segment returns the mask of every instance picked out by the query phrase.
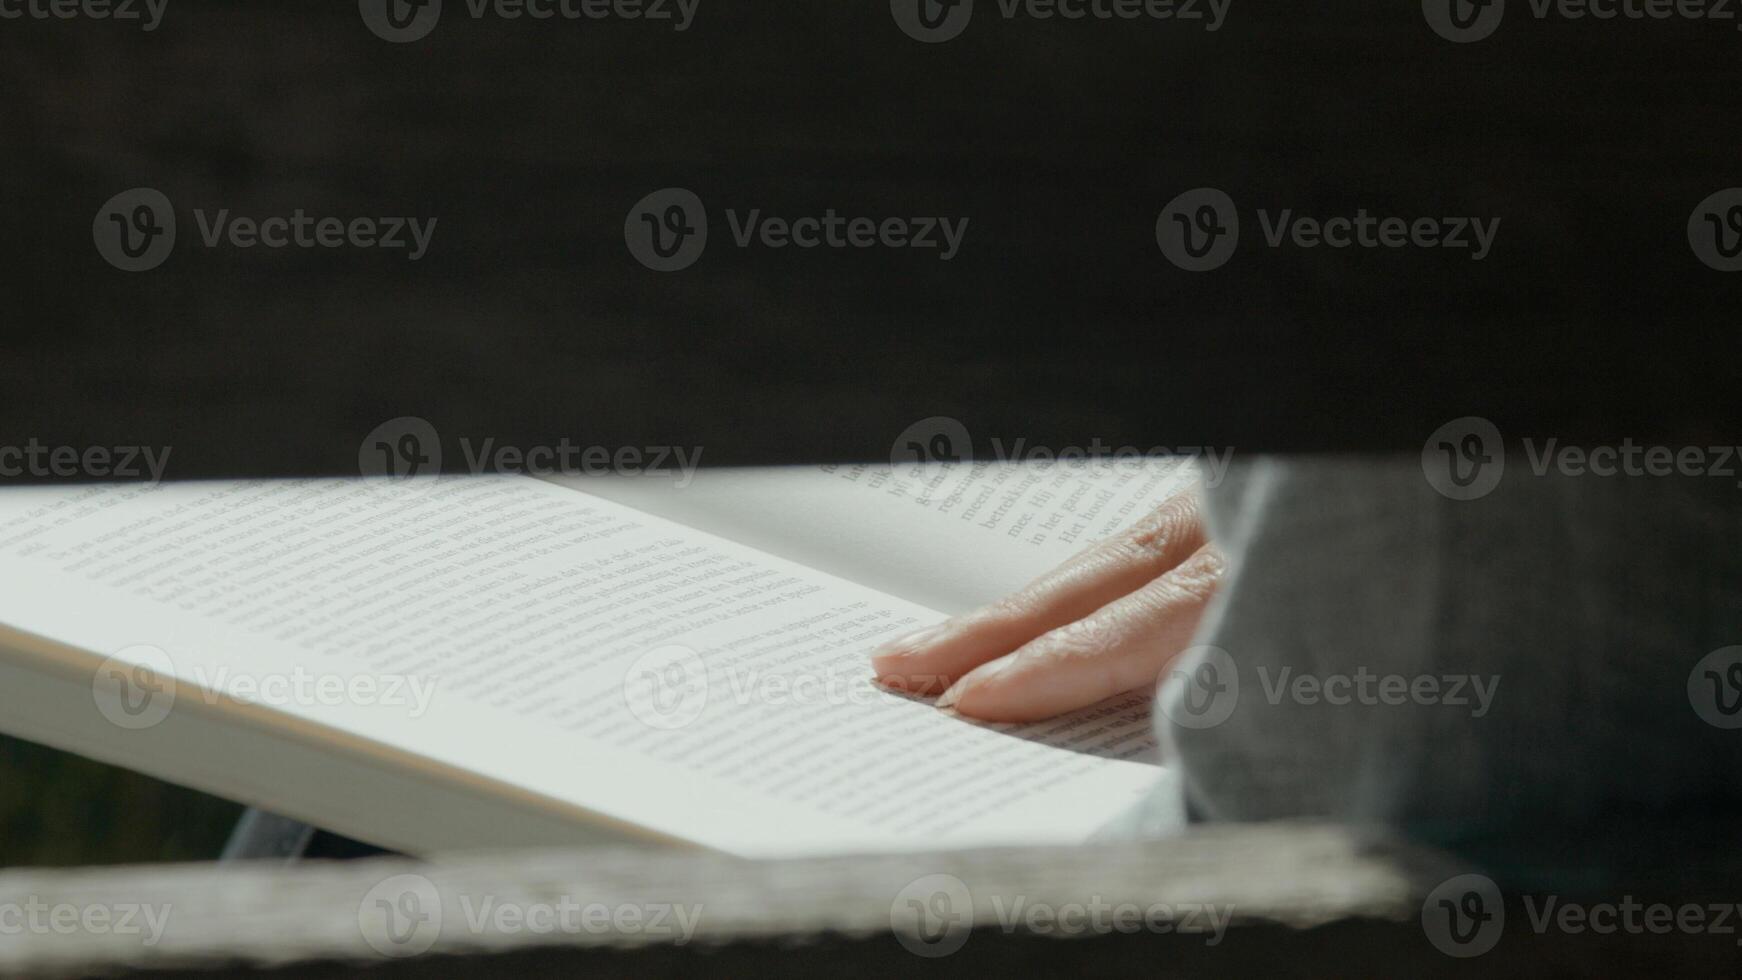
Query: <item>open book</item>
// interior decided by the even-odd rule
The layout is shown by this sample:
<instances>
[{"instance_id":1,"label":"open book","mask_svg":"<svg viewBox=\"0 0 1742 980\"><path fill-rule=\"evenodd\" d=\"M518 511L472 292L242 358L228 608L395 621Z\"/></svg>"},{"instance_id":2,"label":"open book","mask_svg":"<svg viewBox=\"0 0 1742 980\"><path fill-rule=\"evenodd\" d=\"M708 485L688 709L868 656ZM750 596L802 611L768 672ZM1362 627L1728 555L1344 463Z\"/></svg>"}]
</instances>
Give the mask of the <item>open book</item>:
<instances>
[{"instance_id":1,"label":"open book","mask_svg":"<svg viewBox=\"0 0 1742 980\"><path fill-rule=\"evenodd\" d=\"M21 488L0 495L0 730L314 823L345 835L414 854L461 848L637 840L764 855L1083 840L1148 790L1159 774L1145 691L1036 726L979 725L872 683L867 654L881 641L999 597L1135 519L1195 478L1188 464L1154 460L1087 464L980 464L700 471L686 487L669 478L454 477L429 480L312 480Z\"/></svg>"}]
</instances>

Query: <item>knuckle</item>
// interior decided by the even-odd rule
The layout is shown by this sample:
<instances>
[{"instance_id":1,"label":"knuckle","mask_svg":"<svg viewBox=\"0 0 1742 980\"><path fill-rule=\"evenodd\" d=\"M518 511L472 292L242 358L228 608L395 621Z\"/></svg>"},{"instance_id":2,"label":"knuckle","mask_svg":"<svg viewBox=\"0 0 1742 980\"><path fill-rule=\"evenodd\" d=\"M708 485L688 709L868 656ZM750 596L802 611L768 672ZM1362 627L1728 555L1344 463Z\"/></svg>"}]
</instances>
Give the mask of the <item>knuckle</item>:
<instances>
[{"instance_id":1,"label":"knuckle","mask_svg":"<svg viewBox=\"0 0 1742 980\"><path fill-rule=\"evenodd\" d=\"M1227 567L1226 559L1215 548L1203 548L1164 577L1165 584L1182 598L1194 600L1206 600L1214 593Z\"/></svg>"},{"instance_id":2,"label":"knuckle","mask_svg":"<svg viewBox=\"0 0 1742 980\"><path fill-rule=\"evenodd\" d=\"M1086 660L1102 655L1117 645L1123 631L1106 616L1092 616L1066 625L1049 633L1037 642L1033 655L1053 660Z\"/></svg>"},{"instance_id":3,"label":"knuckle","mask_svg":"<svg viewBox=\"0 0 1742 980\"><path fill-rule=\"evenodd\" d=\"M1201 535L1201 520L1196 492L1186 492L1169 499L1134 526L1123 542L1138 558L1164 560L1178 555L1184 544L1193 544Z\"/></svg>"},{"instance_id":4,"label":"knuckle","mask_svg":"<svg viewBox=\"0 0 1742 980\"><path fill-rule=\"evenodd\" d=\"M994 628L1014 624L1025 620L1034 615L1036 610L1036 603L1033 597L1026 591L1005 596L971 613L966 619L969 627L986 628Z\"/></svg>"}]
</instances>

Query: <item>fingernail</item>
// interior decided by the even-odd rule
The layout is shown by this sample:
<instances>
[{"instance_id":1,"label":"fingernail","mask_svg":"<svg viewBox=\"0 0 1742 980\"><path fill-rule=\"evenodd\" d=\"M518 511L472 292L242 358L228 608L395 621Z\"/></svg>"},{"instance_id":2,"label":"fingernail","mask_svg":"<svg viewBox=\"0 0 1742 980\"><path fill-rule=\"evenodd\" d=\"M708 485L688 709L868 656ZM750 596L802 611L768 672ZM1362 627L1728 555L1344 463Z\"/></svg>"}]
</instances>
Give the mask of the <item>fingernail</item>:
<instances>
[{"instance_id":1,"label":"fingernail","mask_svg":"<svg viewBox=\"0 0 1742 980\"><path fill-rule=\"evenodd\" d=\"M885 642L873 651L872 658L879 658L899 653L911 653L943 632L948 624L948 620L901 636Z\"/></svg>"},{"instance_id":2,"label":"fingernail","mask_svg":"<svg viewBox=\"0 0 1742 980\"><path fill-rule=\"evenodd\" d=\"M962 694L967 678L963 678L946 690L936 703L936 709L947 709L954 705Z\"/></svg>"},{"instance_id":3,"label":"fingernail","mask_svg":"<svg viewBox=\"0 0 1742 980\"><path fill-rule=\"evenodd\" d=\"M1009 667L1014 657L1007 656L978 667L961 678L944 692L935 705L939 709L951 708L969 691L986 683Z\"/></svg>"}]
</instances>

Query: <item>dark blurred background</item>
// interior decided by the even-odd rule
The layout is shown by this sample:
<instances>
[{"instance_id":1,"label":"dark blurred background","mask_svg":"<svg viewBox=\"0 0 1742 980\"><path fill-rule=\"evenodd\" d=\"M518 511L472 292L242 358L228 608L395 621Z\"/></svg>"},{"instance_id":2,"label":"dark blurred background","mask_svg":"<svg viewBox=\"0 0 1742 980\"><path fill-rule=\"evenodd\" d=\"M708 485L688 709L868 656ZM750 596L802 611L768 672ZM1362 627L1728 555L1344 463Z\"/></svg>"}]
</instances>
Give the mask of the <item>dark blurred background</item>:
<instances>
[{"instance_id":1,"label":"dark blurred background","mask_svg":"<svg viewBox=\"0 0 1742 980\"><path fill-rule=\"evenodd\" d=\"M240 806L119 769L0 736L0 866L57 866L213 860L243 810Z\"/></svg>"},{"instance_id":2,"label":"dark blurred background","mask_svg":"<svg viewBox=\"0 0 1742 980\"><path fill-rule=\"evenodd\" d=\"M1491 38L1458 45L1436 35L1416 2L1234 3L1216 32L1191 22L1005 19L985 0L959 38L925 45L901 32L884 0L799 4L702 3L688 30L642 21L475 19L455 0L426 39L391 45L366 28L356 2L260 3L172 0L155 31L113 21L0 20L0 444L174 446L170 476L357 472L359 441L385 419L419 415L443 435L516 444L701 445L713 464L886 457L898 432L929 415L959 418L978 440L1412 452L1447 419L1482 414L1509 435L1692 442L1734 438L1742 277L1707 269L1690 251L1686 227L1697 202L1742 180L1736 132L1742 44L1735 22L1537 19L1516 0ZM0 864L208 856L233 807L0 741ZM970 218L962 253L946 264L925 251L733 249L723 211ZM1312 214L1500 217L1495 251L1480 263L1455 250L1264 249L1257 208ZM417 216L439 220L427 257L375 250L200 248L194 208L242 215ZM624 247L624 217L650 190L689 187L709 206L713 238L696 266L663 276L640 266ZM1157 213L1182 190L1220 187L1241 207L1243 245L1225 268L1195 275L1172 266L1156 246ZM133 275L110 267L93 247L92 218L115 193L151 186L175 204L181 240L162 267Z\"/></svg>"},{"instance_id":3,"label":"dark blurred background","mask_svg":"<svg viewBox=\"0 0 1742 980\"><path fill-rule=\"evenodd\" d=\"M1688 214L1713 191L1742 184L1735 125L1742 39L1733 22L1538 20L1518 1L1491 38L1455 45L1430 31L1419 4L1357 0L1315 5L1234 3L1219 31L1180 21L1005 20L988 0L954 41L923 45L899 31L886 1L792 5L702 2L688 31L644 21L476 20L455 0L423 41L390 45L365 28L355 1L285 4L174 0L151 33L113 22L8 21L0 35L0 199L7 324L0 392L4 428L51 442L174 445L176 473L354 471L357 442L382 420L416 414L442 431L511 440L707 446L710 461L882 456L907 423L936 414L961 418L977 437L1258 448L1415 449L1441 422L1469 413L1564 439L1711 433L1734 421L1740 278L1706 269L1687 248ZM972 219L962 254L729 248L726 207L776 214L955 215ZM1479 215L1503 219L1494 253L1480 263L1449 249L1263 249L1254 210L1310 214ZM194 208L244 215L435 216L440 222L426 258L376 250L198 248ZM693 189L712 210L715 237L701 262L679 274L650 273L624 248L623 220L642 195L668 185ZM1246 243L1227 267L1202 275L1174 269L1155 245L1156 215L1176 193L1218 186L1242 208ZM130 275L107 266L92 246L92 217L110 196L138 185L162 190L180 215L180 245L161 269Z\"/></svg>"}]
</instances>

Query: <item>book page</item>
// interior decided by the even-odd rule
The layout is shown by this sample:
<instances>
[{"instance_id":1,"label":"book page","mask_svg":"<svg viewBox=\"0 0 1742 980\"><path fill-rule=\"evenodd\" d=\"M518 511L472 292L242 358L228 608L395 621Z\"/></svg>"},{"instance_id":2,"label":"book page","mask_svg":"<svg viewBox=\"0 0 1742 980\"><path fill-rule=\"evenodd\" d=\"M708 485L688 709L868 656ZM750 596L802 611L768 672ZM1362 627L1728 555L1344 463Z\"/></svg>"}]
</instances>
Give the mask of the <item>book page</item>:
<instances>
[{"instance_id":1,"label":"book page","mask_svg":"<svg viewBox=\"0 0 1742 980\"><path fill-rule=\"evenodd\" d=\"M663 838L747 855L1079 840L1118 813L1158 778L1144 698L1125 697L1050 723L1025 727L977 725L872 684L867 653L881 639L940 618L941 613L690 528L533 479L490 477L397 482L316 480L15 489L0 493L0 622L82 653L94 689L53 710L108 717L120 742L168 689L169 708L229 712L237 726L294 722L340 753L364 745L403 766L469 774L568 809L576 819L625 823ZM250 760L214 743L186 766L254 778ZM373 787L334 785L331 799L310 802L303 813L353 811ZM391 800L366 799L379 821L392 819ZM154 672L138 692L125 682L140 667ZM120 705L102 695L119 667ZM397 828L381 827L375 839L401 843Z\"/></svg>"},{"instance_id":2,"label":"book page","mask_svg":"<svg viewBox=\"0 0 1742 980\"><path fill-rule=\"evenodd\" d=\"M982 462L698 470L688 482L650 477L575 476L554 478L556 482L743 543L954 615L991 602L1017 589L1088 546L1128 526L1168 498L1191 487L1198 478L1198 468L1184 457L1070 462Z\"/></svg>"}]
</instances>

